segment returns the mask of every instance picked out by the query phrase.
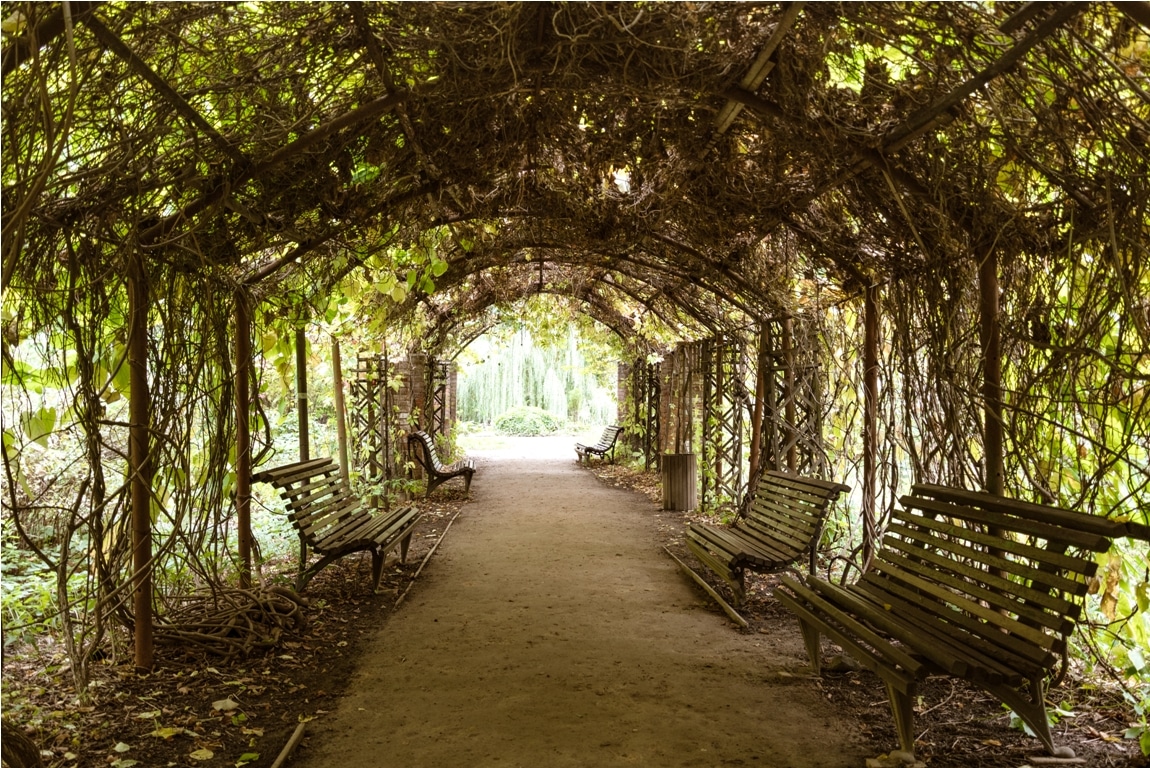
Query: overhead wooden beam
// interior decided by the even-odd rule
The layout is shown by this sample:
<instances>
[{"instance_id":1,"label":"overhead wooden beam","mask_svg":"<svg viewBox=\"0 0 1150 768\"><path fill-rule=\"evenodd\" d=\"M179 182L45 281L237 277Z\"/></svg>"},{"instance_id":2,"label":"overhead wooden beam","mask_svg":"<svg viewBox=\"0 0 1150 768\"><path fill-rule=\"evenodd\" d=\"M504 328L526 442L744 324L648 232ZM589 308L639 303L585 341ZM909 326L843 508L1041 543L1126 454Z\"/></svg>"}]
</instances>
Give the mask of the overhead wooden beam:
<instances>
[{"instance_id":1,"label":"overhead wooden beam","mask_svg":"<svg viewBox=\"0 0 1150 768\"><path fill-rule=\"evenodd\" d=\"M158 74L133 52L128 45L93 14L88 14L84 20L85 25L91 30L99 42L125 62L131 70L153 87L176 111L204 134L223 152L239 164L246 165L248 160L238 149L229 142Z\"/></svg>"},{"instance_id":2,"label":"overhead wooden beam","mask_svg":"<svg viewBox=\"0 0 1150 768\"><path fill-rule=\"evenodd\" d=\"M770 60L786 33L798 18L800 12L806 3L801 1L790 3L785 9L778 23L754 62L737 86L742 90L752 94L758 90L767 76L774 67L774 62ZM701 154L700 159L713 147L716 139L727 131L743 108L743 102L729 97L727 102L716 117L714 123L715 136Z\"/></svg>"}]
</instances>

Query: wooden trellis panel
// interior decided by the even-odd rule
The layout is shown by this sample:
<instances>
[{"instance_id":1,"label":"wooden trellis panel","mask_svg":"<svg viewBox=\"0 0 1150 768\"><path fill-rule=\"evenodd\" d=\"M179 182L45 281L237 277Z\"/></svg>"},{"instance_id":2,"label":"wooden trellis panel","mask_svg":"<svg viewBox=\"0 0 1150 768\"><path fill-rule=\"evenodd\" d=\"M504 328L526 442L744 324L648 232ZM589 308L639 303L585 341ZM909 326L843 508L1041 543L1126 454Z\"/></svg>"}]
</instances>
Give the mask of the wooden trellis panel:
<instances>
[{"instance_id":1,"label":"wooden trellis panel","mask_svg":"<svg viewBox=\"0 0 1150 768\"><path fill-rule=\"evenodd\" d=\"M660 364L640 360L632 367L630 384L634 409L633 423L642 429L636 449L643 450L645 469L649 470L656 461L660 445L661 420L660 407L661 397Z\"/></svg>"},{"instance_id":2,"label":"wooden trellis panel","mask_svg":"<svg viewBox=\"0 0 1150 768\"><path fill-rule=\"evenodd\" d=\"M661 441L663 451L676 454L691 453L695 449L698 400L701 379L701 343L680 343L664 361L661 367L663 410Z\"/></svg>"},{"instance_id":3,"label":"wooden trellis panel","mask_svg":"<svg viewBox=\"0 0 1150 768\"><path fill-rule=\"evenodd\" d=\"M701 349L702 399L703 408L702 465L703 484L701 502L703 506L715 508L728 503L738 504L743 496L743 458L742 454L744 415L750 403L750 395L745 384L745 346L740 340L728 337L718 337L703 341Z\"/></svg>"},{"instance_id":4,"label":"wooden trellis panel","mask_svg":"<svg viewBox=\"0 0 1150 768\"><path fill-rule=\"evenodd\" d=\"M394 391L388 384L392 373L386 354L366 354L360 353L350 384L352 407L349 413L353 451L352 460L361 479L370 485L385 483L396 477L397 445L394 433L395 410ZM372 506L388 508L388 494L372 494Z\"/></svg>"},{"instance_id":5,"label":"wooden trellis panel","mask_svg":"<svg viewBox=\"0 0 1150 768\"><path fill-rule=\"evenodd\" d=\"M802 318L789 318L764 324L764 413L760 469L785 470L818 477L826 477L826 459L822 434L822 370L818 355L819 345L815 336L817 329L813 321Z\"/></svg>"},{"instance_id":6,"label":"wooden trellis panel","mask_svg":"<svg viewBox=\"0 0 1150 768\"><path fill-rule=\"evenodd\" d=\"M427 398L425 423L427 432L433 437L446 432L449 426L448 419L448 386L450 367L450 362L439 361L434 358L428 358L427 371Z\"/></svg>"}]
</instances>

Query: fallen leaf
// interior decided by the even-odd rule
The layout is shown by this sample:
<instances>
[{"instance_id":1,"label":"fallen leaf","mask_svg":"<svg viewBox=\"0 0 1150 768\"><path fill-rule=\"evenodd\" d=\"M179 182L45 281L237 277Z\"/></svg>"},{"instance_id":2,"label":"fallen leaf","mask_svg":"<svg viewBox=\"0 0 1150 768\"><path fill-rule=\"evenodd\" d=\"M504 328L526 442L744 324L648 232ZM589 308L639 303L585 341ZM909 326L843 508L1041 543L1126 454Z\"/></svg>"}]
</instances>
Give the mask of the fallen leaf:
<instances>
[{"instance_id":1,"label":"fallen leaf","mask_svg":"<svg viewBox=\"0 0 1150 768\"><path fill-rule=\"evenodd\" d=\"M240 704L229 698L215 701L212 704L213 709L220 711L230 711L238 708Z\"/></svg>"},{"instance_id":2,"label":"fallen leaf","mask_svg":"<svg viewBox=\"0 0 1150 768\"><path fill-rule=\"evenodd\" d=\"M151 736L165 739L169 739L176 735L185 733L185 729L181 727L162 727L150 733Z\"/></svg>"},{"instance_id":3,"label":"fallen leaf","mask_svg":"<svg viewBox=\"0 0 1150 768\"><path fill-rule=\"evenodd\" d=\"M128 751L133 747L123 742L118 742L113 748L114 752L123 753Z\"/></svg>"},{"instance_id":4,"label":"fallen leaf","mask_svg":"<svg viewBox=\"0 0 1150 768\"><path fill-rule=\"evenodd\" d=\"M209 760L214 757L214 752L205 748L201 748L189 754L189 758L199 761Z\"/></svg>"}]
</instances>

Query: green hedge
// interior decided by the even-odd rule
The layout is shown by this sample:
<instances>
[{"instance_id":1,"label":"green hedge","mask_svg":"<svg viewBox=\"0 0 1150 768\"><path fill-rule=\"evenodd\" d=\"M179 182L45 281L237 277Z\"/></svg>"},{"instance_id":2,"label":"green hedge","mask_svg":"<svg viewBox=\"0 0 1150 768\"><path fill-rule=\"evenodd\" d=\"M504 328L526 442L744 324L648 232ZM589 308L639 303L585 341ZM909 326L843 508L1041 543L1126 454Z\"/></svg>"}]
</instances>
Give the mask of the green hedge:
<instances>
[{"instance_id":1,"label":"green hedge","mask_svg":"<svg viewBox=\"0 0 1150 768\"><path fill-rule=\"evenodd\" d=\"M513 436L534 436L554 434L564 428L565 422L553 414L540 408L531 406L517 406L496 417L494 424L496 430L499 434Z\"/></svg>"}]
</instances>

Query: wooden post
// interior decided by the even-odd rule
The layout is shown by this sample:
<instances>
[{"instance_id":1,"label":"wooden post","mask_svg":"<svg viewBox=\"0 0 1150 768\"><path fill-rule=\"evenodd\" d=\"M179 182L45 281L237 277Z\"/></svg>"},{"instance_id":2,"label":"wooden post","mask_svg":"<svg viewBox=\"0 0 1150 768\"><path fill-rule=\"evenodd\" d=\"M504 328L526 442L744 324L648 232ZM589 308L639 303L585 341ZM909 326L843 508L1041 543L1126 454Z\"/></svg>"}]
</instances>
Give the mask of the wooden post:
<instances>
[{"instance_id":1,"label":"wooden post","mask_svg":"<svg viewBox=\"0 0 1150 768\"><path fill-rule=\"evenodd\" d=\"M796 380L794 367L793 332L792 318L786 317L782 323L782 347L785 371L784 386L785 414L785 431L787 447L787 467L790 472L797 472L797 454L796 397L795 386Z\"/></svg>"},{"instance_id":2,"label":"wooden post","mask_svg":"<svg viewBox=\"0 0 1150 768\"><path fill-rule=\"evenodd\" d=\"M332 336L332 360L333 370L334 404L336 412L338 451L341 475L344 483L349 485L348 447L346 405L344 395L340 346L338 338Z\"/></svg>"},{"instance_id":3,"label":"wooden post","mask_svg":"<svg viewBox=\"0 0 1150 768\"><path fill-rule=\"evenodd\" d=\"M864 377L863 462L862 520L863 524L863 572L868 569L873 556L877 532L876 520L878 435L877 430L879 318L878 305L878 285L869 285L866 290L864 302L864 346L863 355Z\"/></svg>"},{"instance_id":4,"label":"wooden post","mask_svg":"<svg viewBox=\"0 0 1150 768\"><path fill-rule=\"evenodd\" d=\"M251 586L251 568L252 538L250 514L251 496L251 453L250 424L252 364L251 329L251 311L250 298L246 290L242 288L236 291L235 379L236 437L237 458L236 469L236 503L240 568L240 586L246 589Z\"/></svg>"},{"instance_id":5,"label":"wooden post","mask_svg":"<svg viewBox=\"0 0 1150 768\"><path fill-rule=\"evenodd\" d=\"M297 403L299 431L299 461L310 460L307 377L307 343L305 331L301 326L295 333L296 361Z\"/></svg>"},{"instance_id":6,"label":"wooden post","mask_svg":"<svg viewBox=\"0 0 1150 768\"><path fill-rule=\"evenodd\" d=\"M132 532L133 566L134 659L137 670L151 670L154 664L152 613L152 574L151 527L152 463L150 452L151 405L147 365L149 288L142 254L136 251L130 258L127 284L129 296L128 360L130 383L129 418L129 450L128 454Z\"/></svg>"},{"instance_id":7,"label":"wooden post","mask_svg":"<svg viewBox=\"0 0 1150 768\"><path fill-rule=\"evenodd\" d=\"M765 387L766 333L765 325L760 323L756 363L756 379L754 405L753 407L751 441L749 455L749 466L751 474L751 481L747 487L751 488L757 485L759 467L762 448L762 431L765 391Z\"/></svg>"},{"instance_id":8,"label":"wooden post","mask_svg":"<svg viewBox=\"0 0 1150 768\"><path fill-rule=\"evenodd\" d=\"M991 494L1002 495L1004 488L1003 429L1001 375L1002 370L999 315L999 295L998 262L994 247L990 246L979 266L980 316L980 339L983 355L984 438L985 464L985 490Z\"/></svg>"}]
</instances>

